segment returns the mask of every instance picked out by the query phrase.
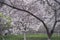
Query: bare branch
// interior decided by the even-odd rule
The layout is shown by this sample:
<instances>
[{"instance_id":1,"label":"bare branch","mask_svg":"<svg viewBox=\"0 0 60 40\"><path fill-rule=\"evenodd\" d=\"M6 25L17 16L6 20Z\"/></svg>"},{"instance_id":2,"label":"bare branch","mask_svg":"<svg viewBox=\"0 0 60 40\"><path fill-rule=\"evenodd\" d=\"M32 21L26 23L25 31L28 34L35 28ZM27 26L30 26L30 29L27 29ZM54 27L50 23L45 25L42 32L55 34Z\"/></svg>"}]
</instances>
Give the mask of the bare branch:
<instances>
[{"instance_id":1,"label":"bare branch","mask_svg":"<svg viewBox=\"0 0 60 40\"><path fill-rule=\"evenodd\" d=\"M55 21L53 27L50 34L51 37L53 33L56 25L57 23L57 10L54 10L55 14L54 13L55 19Z\"/></svg>"},{"instance_id":2,"label":"bare branch","mask_svg":"<svg viewBox=\"0 0 60 40\"><path fill-rule=\"evenodd\" d=\"M12 6L13 5L14 7L14 4L10 1L12 0L9 0Z\"/></svg>"},{"instance_id":3,"label":"bare branch","mask_svg":"<svg viewBox=\"0 0 60 40\"><path fill-rule=\"evenodd\" d=\"M52 36L53 33L56 25L57 23L57 22L56 20L51 31L50 35Z\"/></svg>"},{"instance_id":4,"label":"bare branch","mask_svg":"<svg viewBox=\"0 0 60 40\"><path fill-rule=\"evenodd\" d=\"M47 4L51 7L51 9L55 10L56 9L52 8L53 6L48 2L50 1L46 0Z\"/></svg>"},{"instance_id":5,"label":"bare branch","mask_svg":"<svg viewBox=\"0 0 60 40\"><path fill-rule=\"evenodd\" d=\"M50 39L53 34L55 27L57 23L57 9L53 9L55 13L54 12L55 20L53 27L48 35L48 36ZM51 7L53 6L48 2L50 1L46 0L48 5ZM55 1L59 3L59 2L55 0Z\"/></svg>"},{"instance_id":6,"label":"bare branch","mask_svg":"<svg viewBox=\"0 0 60 40\"><path fill-rule=\"evenodd\" d=\"M20 22L24 28L24 23L20 21Z\"/></svg>"},{"instance_id":7,"label":"bare branch","mask_svg":"<svg viewBox=\"0 0 60 40\"><path fill-rule=\"evenodd\" d=\"M56 0L54 0L54 1L60 5L60 2Z\"/></svg>"},{"instance_id":8,"label":"bare branch","mask_svg":"<svg viewBox=\"0 0 60 40\"><path fill-rule=\"evenodd\" d=\"M52 7L52 5L48 2L50 1L46 0L47 4Z\"/></svg>"},{"instance_id":9,"label":"bare branch","mask_svg":"<svg viewBox=\"0 0 60 40\"><path fill-rule=\"evenodd\" d=\"M57 22L60 22L60 20L57 20Z\"/></svg>"},{"instance_id":10,"label":"bare branch","mask_svg":"<svg viewBox=\"0 0 60 40\"><path fill-rule=\"evenodd\" d=\"M30 12L26 10L20 9L13 6L6 4L8 3L0 2L1 3L10 7L14 9L15 9L26 12L31 15L37 19L42 22L48 34L49 32L47 25L44 23L43 19L42 21L41 19Z\"/></svg>"}]
</instances>

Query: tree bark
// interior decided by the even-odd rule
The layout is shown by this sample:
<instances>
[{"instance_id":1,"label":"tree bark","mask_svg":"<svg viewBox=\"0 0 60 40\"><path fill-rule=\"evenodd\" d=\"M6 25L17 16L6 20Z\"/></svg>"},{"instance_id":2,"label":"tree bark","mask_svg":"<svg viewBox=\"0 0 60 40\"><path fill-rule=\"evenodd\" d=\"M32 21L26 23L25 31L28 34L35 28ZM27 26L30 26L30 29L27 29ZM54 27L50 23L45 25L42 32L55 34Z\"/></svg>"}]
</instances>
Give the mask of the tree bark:
<instances>
[{"instance_id":1,"label":"tree bark","mask_svg":"<svg viewBox=\"0 0 60 40\"><path fill-rule=\"evenodd\" d=\"M48 40L51 40L51 38L48 38Z\"/></svg>"},{"instance_id":2,"label":"tree bark","mask_svg":"<svg viewBox=\"0 0 60 40\"><path fill-rule=\"evenodd\" d=\"M24 31L24 40L26 40L26 33Z\"/></svg>"}]
</instances>

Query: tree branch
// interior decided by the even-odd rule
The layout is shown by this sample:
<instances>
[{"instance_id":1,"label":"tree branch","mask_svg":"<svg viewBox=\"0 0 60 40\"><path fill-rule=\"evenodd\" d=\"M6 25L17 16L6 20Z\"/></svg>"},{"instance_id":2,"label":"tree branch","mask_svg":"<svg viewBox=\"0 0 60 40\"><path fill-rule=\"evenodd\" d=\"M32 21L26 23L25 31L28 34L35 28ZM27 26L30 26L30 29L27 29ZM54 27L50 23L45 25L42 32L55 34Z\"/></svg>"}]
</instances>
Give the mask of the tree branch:
<instances>
[{"instance_id":1,"label":"tree branch","mask_svg":"<svg viewBox=\"0 0 60 40\"><path fill-rule=\"evenodd\" d=\"M60 2L56 0L54 0L54 1L60 5Z\"/></svg>"},{"instance_id":2,"label":"tree branch","mask_svg":"<svg viewBox=\"0 0 60 40\"><path fill-rule=\"evenodd\" d=\"M9 0L12 6L13 5L14 7L14 4L10 1L12 0Z\"/></svg>"},{"instance_id":3,"label":"tree branch","mask_svg":"<svg viewBox=\"0 0 60 40\"><path fill-rule=\"evenodd\" d=\"M45 25L44 21L39 18L30 12L26 10L20 9L16 7L15 7L3 2L0 2L1 3L10 7L14 9L18 9L17 10L26 12L31 15L37 19L42 22L47 32L49 32L49 31L46 24Z\"/></svg>"},{"instance_id":4,"label":"tree branch","mask_svg":"<svg viewBox=\"0 0 60 40\"><path fill-rule=\"evenodd\" d=\"M60 20L57 20L57 22L60 22Z\"/></svg>"},{"instance_id":5,"label":"tree branch","mask_svg":"<svg viewBox=\"0 0 60 40\"><path fill-rule=\"evenodd\" d=\"M49 2L50 1L46 0L47 4L50 6L52 10L56 10L55 9L51 7L53 7Z\"/></svg>"},{"instance_id":6,"label":"tree branch","mask_svg":"<svg viewBox=\"0 0 60 40\"><path fill-rule=\"evenodd\" d=\"M57 22L57 10L54 10L55 14L54 13L55 19L55 21L52 29L50 35L52 36L53 33Z\"/></svg>"},{"instance_id":7,"label":"tree branch","mask_svg":"<svg viewBox=\"0 0 60 40\"><path fill-rule=\"evenodd\" d=\"M48 2L50 1L46 0L47 4L51 7L53 6Z\"/></svg>"}]
</instances>

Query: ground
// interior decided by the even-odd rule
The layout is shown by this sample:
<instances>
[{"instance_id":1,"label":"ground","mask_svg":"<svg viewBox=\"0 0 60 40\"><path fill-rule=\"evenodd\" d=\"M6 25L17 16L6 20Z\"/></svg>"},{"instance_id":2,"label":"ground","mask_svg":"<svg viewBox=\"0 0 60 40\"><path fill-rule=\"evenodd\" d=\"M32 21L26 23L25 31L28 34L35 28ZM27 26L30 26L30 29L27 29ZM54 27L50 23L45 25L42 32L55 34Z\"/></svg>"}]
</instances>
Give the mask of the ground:
<instances>
[{"instance_id":1,"label":"ground","mask_svg":"<svg viewBox=\"0 0 60 40\"><path fill-rule=\"evenodd\" d=\"M27 36L27 40L47 40L48 38L46 34L27 34L26 38ZM2 37L6 40L24 40L23 37L23 35L7 35ZM60 40L60 36L56 34L54 34L51 39L52 40ZM0 36L0 40L3 40L1 38Z\"/></svg>"}]
</instances>

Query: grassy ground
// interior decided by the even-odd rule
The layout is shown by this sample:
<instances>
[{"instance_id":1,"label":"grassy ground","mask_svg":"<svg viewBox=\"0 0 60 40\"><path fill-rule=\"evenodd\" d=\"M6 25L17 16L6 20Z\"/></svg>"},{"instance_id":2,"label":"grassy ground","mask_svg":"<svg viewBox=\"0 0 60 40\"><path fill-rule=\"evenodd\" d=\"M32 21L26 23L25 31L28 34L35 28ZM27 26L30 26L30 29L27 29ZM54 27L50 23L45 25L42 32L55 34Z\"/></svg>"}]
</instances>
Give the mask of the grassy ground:
<instances>
[{"instance_id":1,"label":"grassy ground","mask_svg":"<svg viewBox=\"0 0 60 40\"><path fill-rule=\"evenodd\" d=\"M27 40L47 40L47 38L48 38L46 34L27 34L26 38L27 36ZM5 39L6 40L23 40L23 35L7 35L2 37ZM54 34L51 39L52 40L60 40L60 36L59 36L56 34ZM0 35L0 40L2 40L1 37Z\"/></svg>"}]
</instances>

